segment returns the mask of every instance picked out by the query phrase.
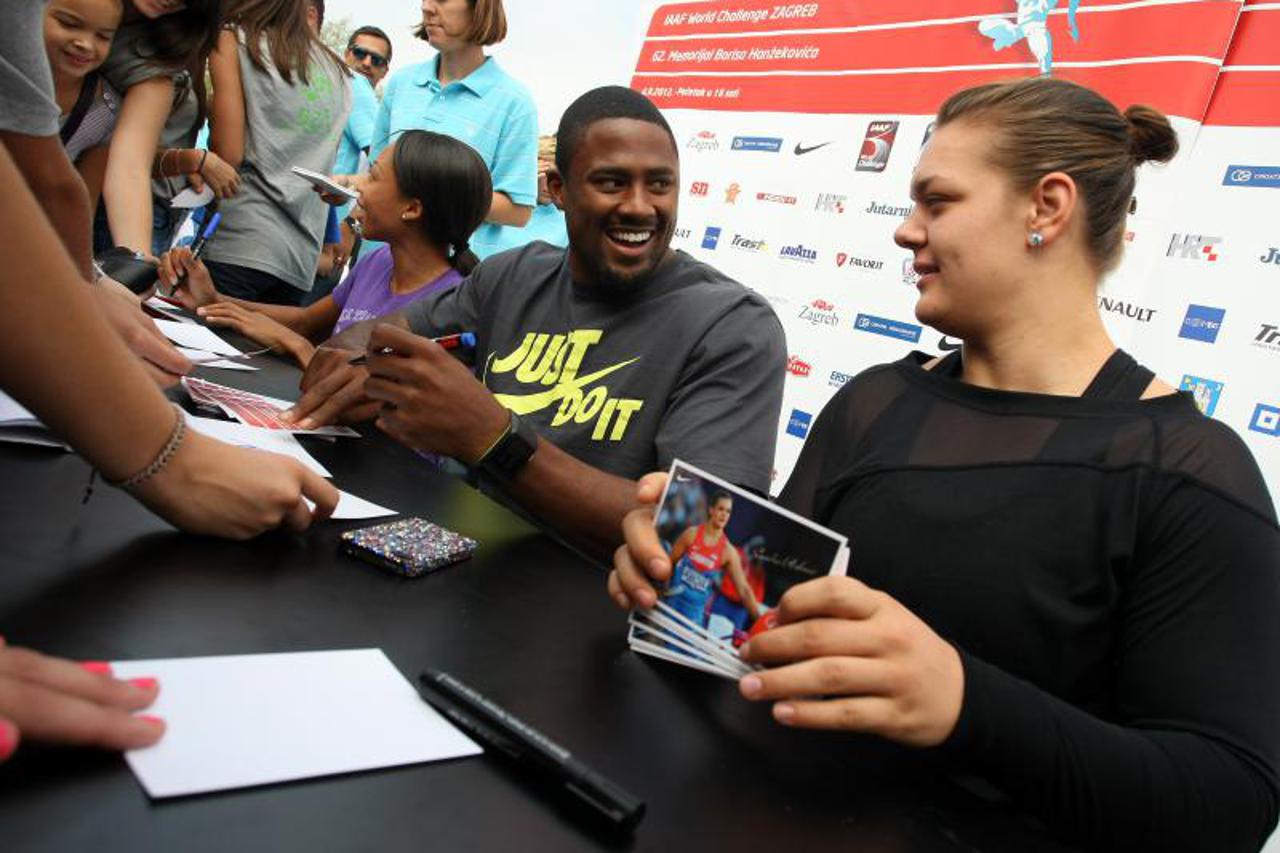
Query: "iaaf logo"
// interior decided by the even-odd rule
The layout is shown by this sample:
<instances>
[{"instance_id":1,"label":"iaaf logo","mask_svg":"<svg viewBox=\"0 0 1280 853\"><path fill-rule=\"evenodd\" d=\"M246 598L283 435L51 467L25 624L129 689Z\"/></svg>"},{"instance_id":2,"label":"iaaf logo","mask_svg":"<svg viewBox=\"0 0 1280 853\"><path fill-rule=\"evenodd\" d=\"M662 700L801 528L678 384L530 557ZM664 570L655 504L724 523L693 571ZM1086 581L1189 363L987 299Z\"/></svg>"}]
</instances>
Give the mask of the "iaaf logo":
<instances>
[{"instance_id":1,"label":"iaaf logo","mask_svg":"<svg viewBox=\"0 0 1280 853\"><path fill-rule=\"evenodd\" d=\"M821 299L815 299L811 304L801 308L798 318L806 321L812 325L837 326L839 322L839 317L833 304Z\"/></svg>"},{"instance_id":2,"label":"iaaf logo","mask_svg":"<svg viewBox=\"0 0 1280 853\"><path fill-rule=\"evenodd\" d=\"M705 197L709 195L710 186L708 182L702 181L694 181L689 186L689 194L692 196Z\"/></svg>"},{"instance_id":3,"label":"iaaf logo","mask_svg":"<svg viewBox=\"0 0 1280 853\"><path fill-rule=\"evenodd\" d=\"M883 261L876 259L864 258L856 256L843 252L836 253L836 266L842 268L847 265L851 268L870 270L880 270L883 266Z\"/></svg>"},{"instance_id":4,"label":"iaaf logo","mask_svg":"<svg viewBox=\"0 0 1280 853\"><path fill-rule=\"evenodd\" d=\"M829 194L826 193L818 195L815 203L814 210L818 212L833 214L843 214L845 211L844 204L847 199L847 195L837 194Z\"/></svg>"},{"instance_id":5,"label":"iaaf logo","mask_svg":"<svg viewBox=\"0 0 1280 853\"><path fill-rule=\"evenodd\" d=\"M757 201L768 202L790 205L796 205L798 200L796 197L770 193L759 192L756 196Z\"/></svg>"},{"instance_id":6,"label":"iaaf logo","mask_svg":"<svg viewBox=\"0 0 1280 853\"><path fill-rule=\"evenodd\" d=\"M704 130L691 137L686 146L689 149L700 152L713 151L719 150L720 146L716 133L711 131Z\"/></svg>"},{"instance_id":7,"label":"iaaf logo","mask_svg":"<svg viewBox=\"0 0 1280 853\"><path fill-rule=\"evenodd\" d=\"M1098 310L1119 314L1142 323L1150 322L1157 309L1147 308L1131 303L1106 297L1098 297Z\"/></svg>"},{"instance_id":8,"label":"iaaf logo","mask_svg":"<svg viewBox=\"0 0 1280 853\"><path fill-rule=\"evenodd\" d=\"M779 256L781 259L813 264L816 262L819 254L814 250L809 249L801 244L792 246L784 246L780 251Z\"/></svg>"},{"instance_id":9,"label":"iaaf logo","mask_svg":"<svg viewBox=\"0 0 1280 853\"><path fill-rule=\"evenodd\" d=\"M735 234L731 243L732 247L745 251L756 252L761 252L767 250L767 243L763 240L753 239L744 237L739 234Z\"/></svg>"},{"instance_id":10,"label":"iaaf logo","mask_svg":"<svg viewBox=\"0 0 1280 853\"><path fill-rule=\"evenodd\" d=\"M789 374L799 377L807 377L811 374L812 366L810 363L804 361L795 355L791 355L788 359L786 369Z\"/></svg>"},{"instance_id":11,"label":"iaaf logo","mask_svg":"<svg viewBox=\"0 0 1280 853\"><path fill-rule=\"evenodd\" d=\"M856 170L880 172L885 170L893 145L899 123L898 121L872 121L868 127L856 165Z\"/></svg>"},{"instance_id":12,"label":"iaaf logo","mask_svg":"<svg viewBox=\"0 0 1280 853\"><path fill-rule=\"evenodd\" d=\"M1253 345L1257 347L1273 351L1274 352L1280 352L1280 326L1272 324L1261 324L1260 330L1256 336Z\"/></svg>"},{"instance_id":13,"label":"iaaf logo","mask_svg":"<svg viewBox=\"0 0 1280 853\"><path fill-rule=\"evenodd\" d=\"M1219 236L1208 236L1192 234L1184 234L1173 233L1170 242L1167 252L1167 257L1174 257L1184 259L1202 260L1212 262L1218 260L1219 256L1217 249L1223 239Z\"/></svg>"}]
</instances>

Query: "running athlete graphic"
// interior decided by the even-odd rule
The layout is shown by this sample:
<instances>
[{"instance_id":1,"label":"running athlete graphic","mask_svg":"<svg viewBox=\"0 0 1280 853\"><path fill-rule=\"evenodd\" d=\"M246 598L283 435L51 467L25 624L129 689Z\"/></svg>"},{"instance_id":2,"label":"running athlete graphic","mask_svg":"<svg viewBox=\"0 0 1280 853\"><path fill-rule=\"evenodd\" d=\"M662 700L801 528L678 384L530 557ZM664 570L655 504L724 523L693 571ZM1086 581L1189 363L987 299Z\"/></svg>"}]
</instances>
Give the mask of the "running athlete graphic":
<instances>
[{"instance_id":1,"label":"running athlete graphic","mask_svg":"<svg viewBox=\"0 0 1280 853\"><path fill-rule=\"evenodd\" d=\"M733 497L726 492L718 492L712 497L706 522L686 529L673 545L670 556L673 567L672 578L664 595L667 604L700 627L705 627L712 604L726 568L737 590L742 592L743 603L753 620L758 618L762 609L747 580L738 551L729 540L726 530L733 508Z\"/></svg>"},{"instance_id":2,"label":"running athlete graphic","mask_svg":"<svg viewBox=\"0 0 1280 853\"><path fill-rule=\"evenodd\" d=\"M992 40L993 50L999 51L1024 39L1039 63L1041 75L1051 75L1053 59L1052 37L1047 28L1047 17L1058 4L1059 0L1018 0L1016 22L1011 22L1005 17L993 17L984 19L978 23L979 32ZM1076 16L1079 0L1070 0L1068 10L1068 25L1072 40L1079 41L1079 32Z\"/></svg>"}]
</instances>

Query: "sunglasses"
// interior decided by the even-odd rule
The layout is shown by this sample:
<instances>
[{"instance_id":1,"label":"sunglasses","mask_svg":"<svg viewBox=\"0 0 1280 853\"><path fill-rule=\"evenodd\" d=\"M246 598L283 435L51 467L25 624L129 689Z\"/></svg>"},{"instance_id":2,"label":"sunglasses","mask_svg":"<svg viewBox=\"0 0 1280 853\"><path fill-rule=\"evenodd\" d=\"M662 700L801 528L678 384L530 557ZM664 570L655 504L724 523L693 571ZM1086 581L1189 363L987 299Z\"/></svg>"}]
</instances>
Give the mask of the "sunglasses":
<instances>
[{"instance_id":1,"label":"sunglasses","mask_svg":"<svg viewBox=\"0 0 1280 853\"><path fill-rule=\"evenodd\" d=\"M376 68L381 68L387 66L388 60L384 56L359 46L352 45L348 49L357 60L361 62L369 59Z\"/></svg>"}]
</instances>

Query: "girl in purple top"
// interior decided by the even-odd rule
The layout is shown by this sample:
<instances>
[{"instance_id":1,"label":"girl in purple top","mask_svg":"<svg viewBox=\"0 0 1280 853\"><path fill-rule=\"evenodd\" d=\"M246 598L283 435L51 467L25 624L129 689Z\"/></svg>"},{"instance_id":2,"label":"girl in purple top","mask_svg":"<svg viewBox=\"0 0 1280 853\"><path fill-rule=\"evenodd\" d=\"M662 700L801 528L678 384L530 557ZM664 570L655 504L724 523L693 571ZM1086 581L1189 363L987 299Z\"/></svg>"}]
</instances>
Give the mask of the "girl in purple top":
<instances>
[{"instance_id":1,"label":"girl in purple top","mask_svg":"<svg viewBox=\"0 0 1280 853\"><path fill-rule=\"evenodd\" d=\"M256 303L229 297L216 291L204 265L186 248L173 249L161 258L161 279L184 306L199 313L210 325L227 327L279 352L289 354L305 369L319 343L353 323L394 312L431 293L456 285L478 262L466 241L487 215L492 195L491 177L483 161L471 147L451 137L427 131L415 130L403 133L392 147L386 148L356 186L361 196L354 214L362 221L364 236L388 244L361 258L348 277L329 295L304 308Z\"/></svg>"}]
</instances>

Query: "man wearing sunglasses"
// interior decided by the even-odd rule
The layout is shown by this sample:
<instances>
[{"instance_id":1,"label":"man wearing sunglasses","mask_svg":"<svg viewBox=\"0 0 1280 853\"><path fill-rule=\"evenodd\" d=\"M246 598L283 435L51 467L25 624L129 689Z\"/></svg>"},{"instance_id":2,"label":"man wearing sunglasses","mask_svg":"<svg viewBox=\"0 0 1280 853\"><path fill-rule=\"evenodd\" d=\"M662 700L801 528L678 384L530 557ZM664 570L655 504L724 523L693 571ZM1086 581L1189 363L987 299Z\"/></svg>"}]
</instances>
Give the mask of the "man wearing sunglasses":
<instances>
[{"instance_id":1,"label":"man wearing sunglasses","mask_svg":"<svg viewBox=\"0 0 1280 853\"><path fill-rule=\"evenodd\" d=\"M374 26L362 26L354 31L349 38L344 60L351 70L364 76L374 88L388 74L392 51L390 40L384 31Z\"/></svg>"}]
</instances>

